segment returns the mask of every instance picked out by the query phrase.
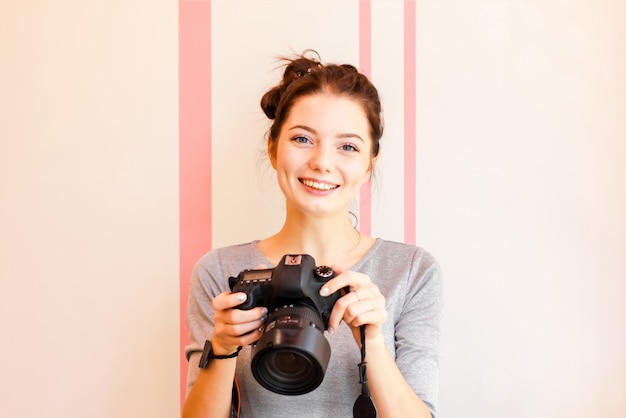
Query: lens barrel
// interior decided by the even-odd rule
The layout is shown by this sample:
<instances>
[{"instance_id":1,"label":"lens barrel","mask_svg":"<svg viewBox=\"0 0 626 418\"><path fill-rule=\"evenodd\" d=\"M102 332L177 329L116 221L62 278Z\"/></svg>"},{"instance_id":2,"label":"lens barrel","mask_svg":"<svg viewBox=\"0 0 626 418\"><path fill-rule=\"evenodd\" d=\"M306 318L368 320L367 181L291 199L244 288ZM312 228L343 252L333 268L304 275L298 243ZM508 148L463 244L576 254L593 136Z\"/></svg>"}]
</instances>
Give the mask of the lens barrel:
<instances>
[{"instance_id":1,"label":"lens barrel","mask_svg":"<svg viewBox=\"0 0 626 418\"><path fill-rule=\"evenodd\" d=\"M292 305L278 308L268 316L263 334L252 349L252 362L251 366L254 377L265 388L276 393L286 395L299 395L307 393L315 389L322 383L330 356L330 346L323 334L324 328L322 318L315 310L305 305Z\"/></svg>"}]
</instances>

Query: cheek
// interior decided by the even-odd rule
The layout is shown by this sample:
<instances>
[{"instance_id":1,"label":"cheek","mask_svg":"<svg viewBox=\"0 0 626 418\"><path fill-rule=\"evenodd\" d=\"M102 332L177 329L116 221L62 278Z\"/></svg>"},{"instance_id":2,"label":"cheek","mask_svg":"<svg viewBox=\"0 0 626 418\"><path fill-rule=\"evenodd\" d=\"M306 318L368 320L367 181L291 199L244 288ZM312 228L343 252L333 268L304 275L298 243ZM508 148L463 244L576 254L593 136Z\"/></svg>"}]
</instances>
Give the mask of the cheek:
<instances>
[{"instance_id":1,"label":"cheek","mask_svg":"<svg viewBox=\"0 0 626 418\"><path fill-rule=\"evenodd\" d=\"M274 160L274 168L276 171L277 178L280 186L283 187L292 180L295 175L296 168L293 162L289 158L285 158L285 155L282 155Z\"/></svg>"},{"instance_id":2,"label":"cheek","mask_svg":"<svg viewBox=\"0 0 626 418\"><path fill-rule=\"evenodd\" d=\"M274 156L270 156L274 169L284 172L292 172L296 170L302 163L302 156L295 150L291 147L284 145L286 144L281 144L275 149Z\"/></svg>"},{"instance_id":3,"label":"cheek","mask_svg":"<svg viewBox=\"0 0 626 418\"><path fill-rule=\"evenodd\" d=\"M370 176L373 171L375 165L374 162L371 158L367 158L367 160L360 161L360 165L357 170L361 173L364 178L369 179Z\"/></svg>"}]
</instances>

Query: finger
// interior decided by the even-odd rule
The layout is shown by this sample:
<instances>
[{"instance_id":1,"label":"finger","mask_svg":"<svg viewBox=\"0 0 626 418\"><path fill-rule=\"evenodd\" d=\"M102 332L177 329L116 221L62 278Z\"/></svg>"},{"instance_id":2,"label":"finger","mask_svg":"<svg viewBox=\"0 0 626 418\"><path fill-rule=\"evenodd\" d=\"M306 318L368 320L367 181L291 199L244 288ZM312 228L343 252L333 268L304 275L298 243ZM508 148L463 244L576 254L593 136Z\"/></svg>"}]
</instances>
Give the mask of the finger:
<instances>
[{"instance_id":1,"label":"finger","mask_svg":"<svg viewBox=\"0 0 626 418\"><path fill-rule=\"evenodd\" d=\"M386 311L377 299L369 299L351 304L346 307L342 320L352 326L357 326L369 324L382 324L386 319L387 315Z\"/></svg>"},{"instance_id":2,"label":"finger","mask_svg":"<svg viewBox=\"0 0 626 418\"><path fill-rule=\"evenodd\" d=\"M340 324L343 317L344 310L335 304L334 308L333 308L329 317L328 324L328 328L331 333L335 332L338 328Z\"/></svg>"},{"instance_id":3,"label":"finger","mask_svg":"<svg viewBox=\"0 0 626 418\"><path fill-rule=\"evenodd\" d=\"M367 283L357 288L352 289L350 293L353 294L355 300L358 302L371 299L374 299L381 296L379 290L375 285L371 283Z\"/></svg>"},{"instance_id":4,"label":"finger","mask_svg":"<svg viewBox=\"0 0 626 418\"><path fill-rule=\"evenodd\" d=\"M369 277L364 274L352 271L340 272L336 277L335 277L324 284L320 290L320 295L325 296L332 294L341 289L348 287L352 291L364 285L370 281Z\"/></svg>"},{"instance_id":5,"label":"finger","mask_svg":"<svg viewBox=\"0 0 626 418\"><path fill-rule=\"evenodd\" d=\"M332 330L336 330L339 326L342 320L345 320L345 316L347 308L358 301L356 295L352 293L348 293L337 300L331 312L329 319L328 325Z\"/></svg>"},{"instance_id":6,"label":"finger","mask_svg":"<svg viewBox=\"0 0 626 418\"><path fill-rule=\"evenodd\" d=\"M215 310L214 316L216 325L220 323L232 325L243 324L259 321L263 321L267 318L268 310L266 307L261 306L246 310L233 308L222 310Z\"/></svg>"},{"instance_id":7,"label":"finger","mask_svg":"<svg viewBox=\"0 0 626 418\"><path fill-rule=\"evenodd\" d=\"M223 346L234 346L251 344L259 338L267 316L267 308L263 307L259 307L249 310L229 309L215 312L215 317L213 337L220 340Z\"/></svg>"},{"instance_id":8,"label":"finger","mask_svg":"<svg viewBox=\"0 0 626 418\"><path fill-rule=\"evenodd\" d=\"M369 312L378 312L377 317L382 322L386 321L385 298L373 283L369 282L337 299L329 318L329 328L336 330L342 320L348 324L354 326L369 324L370 316L365 319L362 315ZM360 320L354 322L358 316Z\"/></svg>"},{"instance_id":9,"label":"finger","mask_svg":"<svg viewBox=\"0 0 626 418\"><path fill-rule=\"evenodd\" d=\"M215 346L220 346L223 352L232 352L239 346L244 346L252 344L260 338L262 334L262 325L240 335L233 335L224 332L220 332L216 327L211 338Z\"/></svg>"},{"instance_id":10,"label":"finger","mask_svg":"<svg viewBox=\"0 0 626 418\"><path fill-rule=\"evenodd\" d=\"M265 315L262 316L252 318L249 320L243 320L232 322L225 321L221 318L216 317L215 330L221 334L224 334L235 337L239 337L261 328L264 326ZM244 314L249 315L251 311L245 311Z\"/></svg>"},{"instance_id":11,"label":"finger","mask_svg":"<svg viewBox=\"0 0 626 418\"><path fill-rule=\"evenodd\" d=\"M224 310L233 308L243 303L247 300L247 294L243 292L238 292L234 293L230 292L224 292L219 295L213 299L212 304L213 309L217 311L220 310Z\"/></svg>"}]
</instances>

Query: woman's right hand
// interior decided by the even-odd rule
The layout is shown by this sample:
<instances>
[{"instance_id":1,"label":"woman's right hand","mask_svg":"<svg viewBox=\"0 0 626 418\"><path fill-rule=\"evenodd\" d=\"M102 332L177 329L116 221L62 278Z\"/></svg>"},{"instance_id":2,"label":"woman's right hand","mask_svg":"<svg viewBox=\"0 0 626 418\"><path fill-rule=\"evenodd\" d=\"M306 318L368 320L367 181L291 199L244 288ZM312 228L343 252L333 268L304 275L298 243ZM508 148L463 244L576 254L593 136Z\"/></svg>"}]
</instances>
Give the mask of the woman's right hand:
<instances>
[{"instance_id":1,"label":"woman's right hand","mask_svg":"<svg viewBox=\"0 0 626 418\"><path fill-rule=\"evenodd\" d=\"M251 344L260 338L262 333L261 328L267 315L267 310L264 306L246 310L235 308L247 300L247 294L240 292L234 293L227 291L216 296L212 301L212 307L214 311L214 328L211 340L212 350L215 355L229 355L237 352L238 347ZM187 418L230 416L232 389L232 380L235 373L236 359L210 362L208 367L200 370L183 407L182 417Z\"/></svg>"},{"instance_id":2,"label":"woman's right hand","mask_svg":"<svg viewBox=\"0 0 626 418\"><path fill-rule=\"evenodd\" d=\"M245 346L251 344L259 339L262 333L262 327L267 315L267 308L263 307L258 307L248 310L242 310L235 307L246 301L247 295L241 292L236 293L228 292L224 292L213 299L212 304L214 312L214 328L213 335L211 339L214 353L218 355L227 355L236 351L239 346Z\"/></svg>"}]
</instances>

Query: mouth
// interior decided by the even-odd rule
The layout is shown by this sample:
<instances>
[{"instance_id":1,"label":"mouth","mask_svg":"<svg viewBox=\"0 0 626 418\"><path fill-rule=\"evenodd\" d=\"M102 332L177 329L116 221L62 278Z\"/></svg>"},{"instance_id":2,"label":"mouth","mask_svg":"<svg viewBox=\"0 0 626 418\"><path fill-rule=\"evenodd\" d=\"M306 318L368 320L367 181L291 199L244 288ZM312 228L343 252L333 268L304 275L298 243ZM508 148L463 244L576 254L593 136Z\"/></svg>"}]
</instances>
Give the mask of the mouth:
<instances>
[{"instance_id":1,"label":"mouth","mask_svg":"<svg viewBox=\"0 0 626 418\"><path fill-rule=\"evenodd\" d=\"M321 191L329 191L335 189L339 187L339 185L328 183L324 183L307 179L300 178L299 181L304 185L310 188Z\"/></svg>"}]
</instances>

